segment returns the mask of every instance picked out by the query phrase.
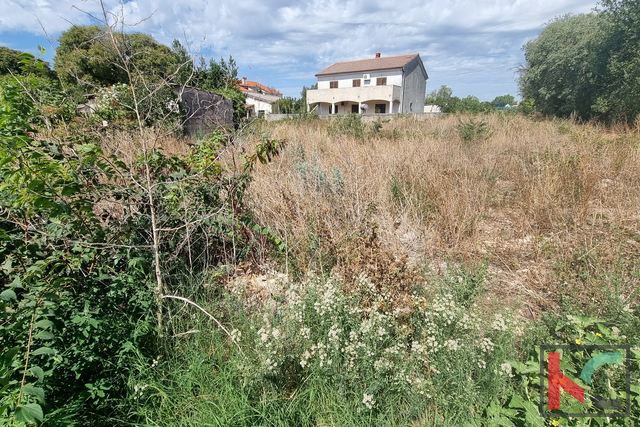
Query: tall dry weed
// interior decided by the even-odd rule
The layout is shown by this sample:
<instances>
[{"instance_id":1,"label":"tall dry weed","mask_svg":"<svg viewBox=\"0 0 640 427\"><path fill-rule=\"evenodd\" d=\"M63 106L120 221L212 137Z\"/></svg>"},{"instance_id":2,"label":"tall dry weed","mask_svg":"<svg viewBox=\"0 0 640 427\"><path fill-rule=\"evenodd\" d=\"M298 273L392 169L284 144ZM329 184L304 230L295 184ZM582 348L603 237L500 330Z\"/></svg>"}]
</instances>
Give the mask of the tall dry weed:
<instances>
[{"instance_id":1,"label":"tall dry weed","mask_svg":"<svg viewBox=\"0 0 640 427\"><path fill-rule=\"evenodd\" d=\"M640 229L640 167L638 134L630 131L615 132L593 125L554 120L536 122L518 115L493 114L483 117L491 137L473 144L465 144L457 133L458 118L444 117L423 120L399 117L383 125L383 131L362 139L328 132L328 122L281 121L263 125L262 131L290 142L286 152L269 165L258 169L251 190L251 202L258 220L275 230L287 242L289 266L296 264L299 270L333 268L354 231L367 221L376 222L380 249L408 259L410 265L440 265L444 261L488 259L495 292L503 298L525 298L533 308L555 302L557 260L576 250L586 234L602 239L613 238L602 230L614 223L637 234Z\"/></svg>"}]
</instances>

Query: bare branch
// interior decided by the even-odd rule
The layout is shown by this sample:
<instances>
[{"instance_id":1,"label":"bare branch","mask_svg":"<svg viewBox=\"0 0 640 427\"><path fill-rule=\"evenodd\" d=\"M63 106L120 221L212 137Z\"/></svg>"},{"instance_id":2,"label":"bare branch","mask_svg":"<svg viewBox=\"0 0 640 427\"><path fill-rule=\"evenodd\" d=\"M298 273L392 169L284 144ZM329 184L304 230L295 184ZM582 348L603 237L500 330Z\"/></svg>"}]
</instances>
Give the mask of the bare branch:
<instances>
[{"instance_id":1,"label":"bare branch","mask_svg":"<svg viewBox=\"0 0 640 427\"><path fill-rule=\"evenodd\" d=\"M167 298L179 300L194 306L204 313L220 327L229 337L234 343L242 354L242 350L237 342L230 332L213 316L209 313L203 308L194 302L186 298L177 296L169 295L163 295L162 298Z\"/></svg>"}]
</instances>

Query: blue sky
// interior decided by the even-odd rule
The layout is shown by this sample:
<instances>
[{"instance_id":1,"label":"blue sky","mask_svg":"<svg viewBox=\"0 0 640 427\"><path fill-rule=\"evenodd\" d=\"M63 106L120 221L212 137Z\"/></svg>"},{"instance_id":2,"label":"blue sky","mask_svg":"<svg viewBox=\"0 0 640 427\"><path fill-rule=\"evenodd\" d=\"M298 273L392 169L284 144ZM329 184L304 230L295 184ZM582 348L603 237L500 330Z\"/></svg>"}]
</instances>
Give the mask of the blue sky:
<instances>
[{"instance_id":1,"label":"blue sky","mask_svg":"<svg viewBox=\"0 0 640 427\"><path fill-rule=\"evenodd\" d=\"M475 95L484 101L509 93L519 98L513 67L524 62L522 45L539 34L545 22L567 13L587 13L597 6L596 0L465 0L421 1L405 0L393 2L381 0L272 0L268 1L250 0L154 0L104 1L80 0L0 0L0 46L37 53L38 44L48 49L45 59L51 61L58 36L72 24L88 25L106 16L109 21L127 25L130 30L151 34L158 42L168 45L177 38L194 53L216 59L232 55L239 66L239 75L276 88L288 96L299 97L302 85L309 86L316 81L315 74L335 62L373 57L377 51L384 56L419 52L428 71L427 93L444 85L451 87L455 96Z\"/></svg>"}]
</instances>

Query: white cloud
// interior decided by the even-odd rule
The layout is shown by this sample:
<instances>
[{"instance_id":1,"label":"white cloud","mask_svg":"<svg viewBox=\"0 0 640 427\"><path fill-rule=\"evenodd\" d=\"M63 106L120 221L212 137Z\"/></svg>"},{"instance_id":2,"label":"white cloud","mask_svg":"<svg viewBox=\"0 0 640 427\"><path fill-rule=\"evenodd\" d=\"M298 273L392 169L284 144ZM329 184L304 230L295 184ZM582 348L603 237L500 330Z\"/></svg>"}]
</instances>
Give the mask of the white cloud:
<instances>
[{"instance_id":1,"label":"white cloud","mask_svg":"<svg viewBox=\"0 0 640 427\"><path fill-rule=\"evenodd\" d=\"M597 0L454 0L438 1L408 0L401 3L384 0L275 0L267 2L255 0L232 1L228 0L134 0L121 5L117 0L104 0L105 8L116 16L124 16L127 23L140 23L133 30L152 34L159 42L170 45L173 39L189 39L196 48L202 43L202 51L216 59L232 55L249 78L259 78L269 85L289 88L312 83L316 72L336 61L369 57L378 52L388 55L419 51L425 62L432 80L428 87L441 80L437 75L450 75L451 80L441 82L453 87L456 95L467 96L457 90L456 83L482 98L487 89L483 89L483 81L504 79L504 87L515 93L512 73L507 70L521 60L521 44L539 32L543 23L560 14L590 12ZM11 30L41 33L36 16L54 39L72 23L89 24L92 20L77 8L102 17L100 5L94 1L52 0L0 0L0 7L4 12L0 20L3 40ZM299 90L286 91L288 95L298 96ZM495 83L490 90L500 86Z\"/></svg>"}]
</instances>

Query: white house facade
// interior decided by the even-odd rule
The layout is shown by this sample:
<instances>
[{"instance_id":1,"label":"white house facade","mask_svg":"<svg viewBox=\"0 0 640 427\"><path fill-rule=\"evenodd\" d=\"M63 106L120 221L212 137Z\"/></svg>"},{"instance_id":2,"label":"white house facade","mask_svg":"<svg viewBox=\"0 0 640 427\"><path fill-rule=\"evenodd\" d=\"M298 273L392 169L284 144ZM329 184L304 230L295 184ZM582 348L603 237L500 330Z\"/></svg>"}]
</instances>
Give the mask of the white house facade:
<instances>
[{"instance_id":1,"label":"white house facade","mask_svg":"<svg viewBox=\"0 0 640 427\"><path fill-rule=\"evenodd\" d=\"M268 87L258 82L252 81L248 81L246 77L242 77L242 80L237 83L237 88L246 95L246 104L247 114L254 115L268 114L272 113L272 105L278 100L282 98L282 93L273 88Z\"/></svg>"},{"instance_id":2,"label":"white house facade","mask_svg":"<svg viewBox=\"0 0 640 427\"><path fill-rule=\"evenodd\" d=\"M317 114L346 114L353 113L364 114L387 113L422 113L428 76L421 59L418 53L384 57L377 53L375 58L336 63L316 74L318 81L318 89L307 91L307 109L311 103L316 105Z\"/></svg>"}]
</instances>

